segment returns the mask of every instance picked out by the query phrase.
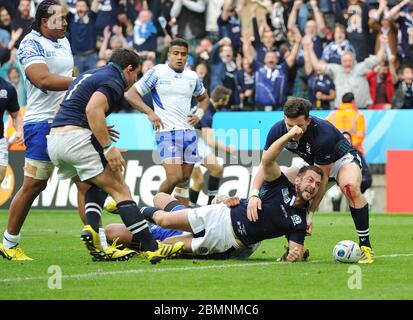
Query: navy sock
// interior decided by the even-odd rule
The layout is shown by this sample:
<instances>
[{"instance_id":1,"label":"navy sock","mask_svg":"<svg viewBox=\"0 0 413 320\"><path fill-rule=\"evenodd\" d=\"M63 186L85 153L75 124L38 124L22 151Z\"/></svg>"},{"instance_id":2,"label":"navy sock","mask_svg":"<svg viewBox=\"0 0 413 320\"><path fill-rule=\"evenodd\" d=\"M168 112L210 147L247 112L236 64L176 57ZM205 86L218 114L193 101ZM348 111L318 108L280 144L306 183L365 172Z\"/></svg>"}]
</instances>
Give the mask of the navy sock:
<instances>
[{"instance_id":1,"label":"navy sock","mask_svg":"<svg viewBox=\"0 0 413 320\"><path fill-rule=\"evenodd\" d=\"M191 188L189 190L189 200L191 204L191 205L195 205L197 202L199 197L199 193L201 192L197 191L196 191Z\"/></svg>"},{"instance_id":2,"label":"navy sock","mask_svg":"<svg viewBox=\"0 0 413 320\"><path fill-rule=\"evenodd\" d=\"M140 210L135 202L130 200L120 202L117 206L119 213L121 217L123 222L129 231L133 234L132 241L130 245L130 249L141 251L153 251L157 250L158 246L156 242L152 236L150 232L147 224Z\"/></svg>"},{"instance_id":3,"label":"navy sock","mask_svg":"<svg viewBox=\"0 0 413 320\"><path fill-rule=\"evenodd\" d=\"M212 201L218 193L219 185L220 181L220 177L209 176L208 185L208 204L211 204Z\"/></svg>"},{"instance_id":4,"label":"navy sock","mask_svg":"<svg viewBox=\"0 0 413 320\"><path fill-rule=\"evenodd\" d=\"M359 242L360 246L364 246L371 247L371 245L369 239L369 210L368 205L367 203L364 207L357 209L350 206L350 209L351 213L356 229L357 233L359 237Z\"/></svg>"},{"instance_id":5,"label":"navy sock","mask_svg":"<svg viewBox=\"0 0 413 320\"><path fill-rule=\"evenodd\" d=\"M90 224L94 231L99 232L99 225L101 217L101 213L102 213L105 200L107 196L107 193L95 186L93 186L86 192L85 199L85 207L86 221L89 226Z\"/></svg>"},{"instance_id":6,"label":"navy sock","mask_svg":"<svg viewBox=\"0 0 413 320\"><path fill-rule=\"evenodd\" d=\"M156 207L152 207L148 206L149 207L142 207L140 210L144 218L151 223L156 224L153 219L153 216L155 212L160 210L162 210Z\"/></svg>"}]
</instances>

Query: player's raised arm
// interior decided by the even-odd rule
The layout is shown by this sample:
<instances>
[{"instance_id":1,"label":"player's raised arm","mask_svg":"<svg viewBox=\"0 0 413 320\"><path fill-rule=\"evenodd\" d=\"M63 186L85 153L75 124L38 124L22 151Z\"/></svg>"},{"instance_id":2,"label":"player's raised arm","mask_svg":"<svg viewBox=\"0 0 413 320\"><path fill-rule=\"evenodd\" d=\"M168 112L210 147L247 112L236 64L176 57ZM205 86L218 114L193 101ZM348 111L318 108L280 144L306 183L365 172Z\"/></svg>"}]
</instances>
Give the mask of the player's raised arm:
<instances>
[{"instance_id":1,"label":"player's raised arm","mask_svg":"<svg viewBox=\"0 0 413 320\"><path fill-rule=\"evenodd\" d=\"M274 142L270 146L263 155L261 161L264 172L264 181L273 181L280 177L281 173L279 165L276 163L276 159L282 151L285 145L292 139L296 139L300 137L303 132L301 128L296 125L290 130L285 134Z\"/></svg>"}]
</instances>

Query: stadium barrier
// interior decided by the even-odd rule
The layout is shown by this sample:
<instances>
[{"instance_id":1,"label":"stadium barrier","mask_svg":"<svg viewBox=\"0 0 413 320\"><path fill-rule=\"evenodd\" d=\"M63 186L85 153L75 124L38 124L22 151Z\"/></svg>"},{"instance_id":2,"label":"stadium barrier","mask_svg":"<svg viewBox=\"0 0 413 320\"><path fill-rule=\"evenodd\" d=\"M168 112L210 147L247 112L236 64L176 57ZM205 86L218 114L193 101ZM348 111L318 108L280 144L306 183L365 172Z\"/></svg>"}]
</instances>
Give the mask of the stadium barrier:
<instances>
[{"instance_id":1,"label":"stadium barrier","mask_svg":"<svg viewBox=\"0 0 413 320\"><path fill-rule=\"evenodd\" d=\"M266 136L272 125L283 117L282 112L255 112L251 113L237 112L219 112L214 119L214 123L217 139L224 143L233 145L241 151L235 156L229 157L223 157L224 170L220 193L236 194L241 197L247 196L253 178L257 169L262 149L265 143ZM125 155L127 162L125 177L135 199L141 205L152 205L152 199L165 175L164 171L155 152L154 132L146 116L141 114L115 114L108 117L108 122L115 125L122 135L116 146L130 150ZM411 132L411 123L413 119L413 110L391 110L387 111L364 111L368 129L364 146L366 150L369 164L386 164L386 153L388 149L413 149L413 136ZM34 208L43 209L71 209L76 207L76 189L68 180L59 182L55 171L47 188L34 203ZM24 152L18 151L11 151L9 156L10 162L6 177L0 188L0 209L7 209L14 194L21 186L23 179ZM385 183L380 183L380 188L383 196L376 194L376 198L382 203L375 210L384 211L386 206L384 202ZM283 165L289 166L293 160L292 154L288 152L283 152L279 162ZM206 190L200 193L199 203L204 205L207 201ZM329 113L324 111L316 111L311 113L324 119ZM374 178L373 186L377 180L385 180L380 176ZM397 164L396 169L404 168ZM401 178L403 174L394 176ZM395 186L400 182L394 181ZM407 211L413 212L413 208Z\"/></svg>"},{"instance_id":2,"label":"stadium barrier","mask_svg":"<svg viewBox=\"0 0 413 320\"><path fill-rule=\"evenodd\" d=\"M413 180L413 171L409 169L413 162L413 150L389 150L387 153L386 176L387 192L387 198L386 200L388 213L413 213L413 203L411 199L412 195L412 188L411 184Z\"/></svg>"}]
</instances>

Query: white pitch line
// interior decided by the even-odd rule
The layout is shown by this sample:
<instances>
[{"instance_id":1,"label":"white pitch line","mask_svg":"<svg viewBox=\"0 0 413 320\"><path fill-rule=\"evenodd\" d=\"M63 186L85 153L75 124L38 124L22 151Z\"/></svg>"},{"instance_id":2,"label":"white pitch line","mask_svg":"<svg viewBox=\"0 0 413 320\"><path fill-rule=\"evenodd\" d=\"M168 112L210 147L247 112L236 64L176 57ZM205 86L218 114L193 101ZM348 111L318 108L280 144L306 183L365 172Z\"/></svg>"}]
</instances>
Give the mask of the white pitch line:
<instances>
[{"instance_id":1,"label":"white pitch line","mask_svg":"<svg viewBox=\"0 0 413 320\"><path fill-rule=\"evenodd\" d=\"M245 267L250 267L283 264L290 264L287 262L267 262L251 263L216 265L202 266L165 268L143 269L137 269L116 271L104 272L97 272L80 274L64 275L63 274L62 279L80 278L92 278L100 276L105 276L120 275L129 274L150 273L182 271L202 270L219 269L223 269ZM48 280L51 276L38 276L34 277L26 277L10 278L0 279L0 283L5 283L26 281L41 280ZM394 254L377 256L375 257L380 259L383 258L408 257L412 257L413 253L411 254ZM325 259L321 260L311 260L305 263L310 264L332 261L329 259Z\"/></svg>"}]
</instances>

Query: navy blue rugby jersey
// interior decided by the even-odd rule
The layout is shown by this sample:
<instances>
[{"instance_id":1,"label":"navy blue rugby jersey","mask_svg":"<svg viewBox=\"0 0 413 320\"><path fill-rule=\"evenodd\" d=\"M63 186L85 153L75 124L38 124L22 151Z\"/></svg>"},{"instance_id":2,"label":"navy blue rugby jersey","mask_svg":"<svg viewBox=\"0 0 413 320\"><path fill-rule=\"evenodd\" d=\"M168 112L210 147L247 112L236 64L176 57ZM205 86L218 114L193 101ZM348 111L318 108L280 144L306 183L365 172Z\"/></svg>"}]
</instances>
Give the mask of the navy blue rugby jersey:
<instances>
[{"instance_id":1,"label":"navy blue rugby jersey","mask_svg":"<svg viewBox=\"0 0 413 320\"><path fill-rule=\"evenodd\" d=\"M90 99L95 92L100 92L105 95L108 101L109 109L106 113L106 117L110 114L115 106L119 105L124 95L124 91L127 86L126 80L120 67L114 64L109 64L108 66L88 71L80 75L75 79L68 89L64 99L56 116L51 127L57 127L71 125L89 128L89 125L86 114L86 107Z\"/></svg>"},{"instance_id":2,"label":"navy blue rugby jersey","mask_svg":"<svg viewBox=\"0 0 413 320\"><path fill-rule=\"evenodd\" d=\"M335 128L329 121L312 116L312 120L303 136L297 141L292 140L288 142L285 148L290 151L298 155L302 158L310 165L318 164L321 165L325 165L333 163L348 153L356 154L356 151L337 128ZM278 139L288 132L284 119L275 124L270 130L267 136L266 144L263 150L266 150Z\"/></svg>"},{"instance_id":3,"label":"navy blue rugby jersey","mask_svg":"<svg viewBox=\"0 0 413 320\"><path fill-rule=\"evenodd\" d=\"M308 205L304 208L298 208L293 205L295 200L296 194L295 187L287 178L283 173L279 178L273 181L264 183L260 190L259 195L262 202L262 209L258 213L258 219L255 223L248 220L247 213L248 200L242 199L239 205L231 209L231 217L233 229L236 235L244 245L248 246L263 240L283 236L287 236L287 239L303 245L306 232L306 216Z\"/></svg>"}]
</instances>

